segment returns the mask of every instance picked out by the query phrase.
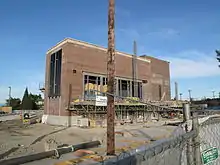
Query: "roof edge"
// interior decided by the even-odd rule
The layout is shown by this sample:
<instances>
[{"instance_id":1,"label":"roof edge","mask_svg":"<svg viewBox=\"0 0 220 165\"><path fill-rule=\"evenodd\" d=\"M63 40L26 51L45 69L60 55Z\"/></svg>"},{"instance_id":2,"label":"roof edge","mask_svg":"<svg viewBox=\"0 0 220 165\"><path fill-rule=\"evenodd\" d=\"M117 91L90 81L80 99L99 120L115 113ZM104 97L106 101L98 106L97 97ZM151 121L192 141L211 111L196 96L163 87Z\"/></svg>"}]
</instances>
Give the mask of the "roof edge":
<instances>
[{"instance_id":1,"label":"roof edge","mask_svg":"<svg viewBox=\"0 0 220 165\"><path fill-rule=\"evenodd\" d=\"M168 63L170 63L170 61L165 60L151 56L147 55L141 55L140 58L151 58L162 61Z\"/></svg>"},{"instance_id":2,"label":"roof edge","mask_svg":"<svg viewBox=\"0 0 220 165\"><path fill-rule=\"evenodd\" d=\"M83 41L70 38L67 38L63 39L63 40L59 42L54 46L49 49L48 50L46 54L48 54L52 52L62 46L67 43L72 43L88 47L98 49L103 51L107 51L107 48L97 45ZM126 53L122 52L116 50L116 53L120 55L126 56L132 58L133 55L131 54ZM144 61L150 63L151 61L152 60L146 59L144 59L140 57L137 57L138 60Z\"/></svg>"}]
</instances>

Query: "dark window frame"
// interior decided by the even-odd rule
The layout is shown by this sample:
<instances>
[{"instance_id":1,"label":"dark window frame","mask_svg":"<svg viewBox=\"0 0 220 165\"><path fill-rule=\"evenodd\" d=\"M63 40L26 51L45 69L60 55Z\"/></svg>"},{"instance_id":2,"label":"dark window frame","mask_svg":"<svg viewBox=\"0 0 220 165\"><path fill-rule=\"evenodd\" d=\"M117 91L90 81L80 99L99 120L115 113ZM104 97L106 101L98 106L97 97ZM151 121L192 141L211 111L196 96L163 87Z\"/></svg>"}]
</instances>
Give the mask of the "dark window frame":
<instances>
[{"instance_id":1,"label":"dark window frame","mask_svg":"<svg viewBox=\"0 0 220 165\"><path fill-rule=\"evenodd\" d=\"M62 95L61 94L61 78L62 62L62 49L61 49L56 52L52 54L51 53L50 60L49 77L49 90L48 97L53 97Z\"/></svg>"}]
</instances>

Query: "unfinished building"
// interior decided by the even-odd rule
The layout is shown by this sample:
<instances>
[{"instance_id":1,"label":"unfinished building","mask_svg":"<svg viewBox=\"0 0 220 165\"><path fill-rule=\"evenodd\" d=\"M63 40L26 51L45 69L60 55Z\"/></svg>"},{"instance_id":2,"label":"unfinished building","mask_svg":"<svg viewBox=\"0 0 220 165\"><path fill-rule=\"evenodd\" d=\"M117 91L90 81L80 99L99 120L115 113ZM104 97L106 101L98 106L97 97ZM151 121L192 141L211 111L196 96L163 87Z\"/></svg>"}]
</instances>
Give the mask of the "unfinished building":
<instances>
[{"instance_id":1,"label":"unfinished building","mask_svg":"<svg viewBox=\"0 0 220 165\"><path fill-rule=\"evenodd\" d=\"M104 95L107 90L107 49L102 47L81 41L67 38L48 50L46 58L45 96L44 112L45 120L51 124L65 125L70 121L68 116L72 116L72 124L78 114L68 111L68 109L72 102L84 102L87 100L94 100L97 95ZM115 95L122 98L133 97L138 98L144 102L151 101L170 100L170 81L169 62L144 55L135 57L134 55L129 54L116 51L116 66Z\"/></svg>"}]
</instances>

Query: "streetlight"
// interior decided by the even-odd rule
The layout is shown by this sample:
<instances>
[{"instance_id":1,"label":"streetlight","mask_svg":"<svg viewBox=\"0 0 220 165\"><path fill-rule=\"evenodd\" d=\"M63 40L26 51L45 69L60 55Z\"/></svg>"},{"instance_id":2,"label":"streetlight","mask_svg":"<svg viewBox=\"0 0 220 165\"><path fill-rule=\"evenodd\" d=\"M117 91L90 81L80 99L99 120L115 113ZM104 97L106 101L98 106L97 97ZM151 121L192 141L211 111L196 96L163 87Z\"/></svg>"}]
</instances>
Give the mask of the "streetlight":
<instances>
[{"instance_id":1,"label":"streetlight","mask_svg":"<svg viewBox=\"0 0 220 165\"><path fill-rule=\"evenodd\" d=\"M179 83L175 82L175 96L177 102L178 100L178 84Z\"/></svg>"},{"instance_id":2,"label":"streetlight","mask_svg":"<svg viewBox=\"0 0 220 165\"><path fill-rule=\"evenodd\" d=\"M213 100L215 97L215 91L212 91L213 95Z\"/></svg>"},{"instance_id":3,"label":"streetlight","mask_svg":"<svg viewBox=\"0 0 220 165\"><path fill-rule=\"evenodd\" d=\"M9 88L9 94L8 97L9 95L8 106L12 105L11 104L11 86L7 87Z\"/></svg>"},{"instance_id":4,"label":"streetlight","mask_svg":"<svg viewBox=\"0 0 220 165\"><path fill-rule=\"evenodd\" d=\"M191 91L193 90L189 89L188 91L189 95L189 100L190 102L192 98L191 97Z\"/></svg>"},{"instance_id":5,"label":"streetlight","mask_svg":"<svg viewBox=\"0 0 220 165\"><path fill-rule=\"evenodd\" d=\"M180 93L179 96L180 94L180 100L182 100L182 95L184 94Z\"/></svg>"}]
</instances>

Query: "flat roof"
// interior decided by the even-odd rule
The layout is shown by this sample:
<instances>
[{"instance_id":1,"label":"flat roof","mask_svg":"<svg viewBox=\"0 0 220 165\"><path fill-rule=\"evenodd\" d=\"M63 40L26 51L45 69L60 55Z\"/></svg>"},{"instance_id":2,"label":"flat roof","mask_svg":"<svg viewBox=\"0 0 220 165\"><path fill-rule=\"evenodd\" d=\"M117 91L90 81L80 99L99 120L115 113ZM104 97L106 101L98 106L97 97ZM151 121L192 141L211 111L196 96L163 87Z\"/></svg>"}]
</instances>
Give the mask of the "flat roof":
<instances>
[{"instance_id":1,"label":"flat roof","mask_svg":"<svg viewBox=\"0 0 220 165\"><path fill-rule=\"evenodd\" d=\"M49 54L59 48L63 46L63 45L67 43L71 43L87 47L92 48L94 48L99 50L106 51L107 53L107 48L86 42L70 38L65 38L65 39L59 42L54 46L47 51L47 54ZM116 50L116 52L115 50L116 54L132 58L133 56L134 55L122 52ZM143 61L150 63L151 61L150 59L142 58L138 56L137 55L137 59Z\"/></svg>"},{"instance_id":2,"label":"flat roof","mask_svg":"<svg viewBox=\"0 0 220 165\"><path fill-rule=\"evenodd\" d=\"M171 63L169 61L162 59L158 58L148 55L140 55L139 57L143 58L147 58L159 60L164 62Z\"/></svg>"}]
</instances>

